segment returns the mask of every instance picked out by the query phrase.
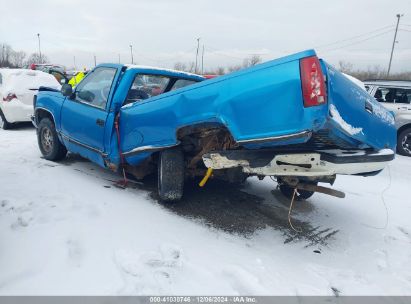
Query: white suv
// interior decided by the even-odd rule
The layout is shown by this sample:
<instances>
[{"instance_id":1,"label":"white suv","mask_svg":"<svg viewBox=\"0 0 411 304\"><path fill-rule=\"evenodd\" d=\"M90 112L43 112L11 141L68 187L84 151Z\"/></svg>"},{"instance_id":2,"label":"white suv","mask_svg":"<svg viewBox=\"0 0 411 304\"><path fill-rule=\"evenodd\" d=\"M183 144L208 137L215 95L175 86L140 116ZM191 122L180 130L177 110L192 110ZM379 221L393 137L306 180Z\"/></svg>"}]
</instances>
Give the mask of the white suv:
<instances>
[{"instance_id":1,"label":"white suv","mask_svg":"<svg viewBox=\"0 0 411 304\"><path fill-rule=\"evenodd\" d=\"M0 69L0 128L7 129L11 127L13 123L20 122L31 121L31 116L33 113L33 98L40 86L50 87L54 89L60 89L61 86L56 79L52 75L39 71L24 69Z\"/></svg>"},{"instance_id":2,"label":"white suv","mask_svg":"<svg viewBox=\"0 0 411 304\"><path fill-rule=\"evenodd\" d=\"M379 80L370 80L368 81L364 81L367 91L378 101L395 114L395 121L398 132L397 135L397 153L407 156L411 156L411 81L401 81Z\"/></svg>"}]
</instances>

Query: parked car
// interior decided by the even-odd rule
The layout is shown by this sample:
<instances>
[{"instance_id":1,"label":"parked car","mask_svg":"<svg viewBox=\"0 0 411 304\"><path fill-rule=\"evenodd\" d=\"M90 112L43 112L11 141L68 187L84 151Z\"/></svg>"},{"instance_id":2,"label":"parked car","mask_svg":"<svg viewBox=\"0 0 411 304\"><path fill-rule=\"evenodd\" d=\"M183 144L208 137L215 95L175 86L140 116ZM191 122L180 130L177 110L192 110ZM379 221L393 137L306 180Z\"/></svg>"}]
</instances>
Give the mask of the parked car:
<instances>
[{"instance_id":1,"label":"parked car","mask_svg":"<svg viewBox=\"0 0 411 304\"><path fill-rule=\"evenodd\" d=\"M315 191L340 195L331 189L317 186L318 182L333 183L337 174L370 176L379 173L395 157L396 135L393 115L377 102L366 92L324 61L320 61L312 49L205 81L201 76L164 69L115 64L101 64L91 71L74 90L68 85L63 85L61 92L40 90L35 106L33 121L37 128L39 148L45 159L56 161L63 159L68 151L79 154L102 166L115 171L127 172L139 178L158 170L158 196L165 201L177 201L182 197L185 177L204 176L201 185L211 176L239 183L249 176L276 176L281 192L290 198L297 188L299 198L309 198ZM150 94L150 84L157 84L161 94Z\"/></svg>"},{"instance_id":2,"label":"parked car","mask_svg":"<svg viewBox=\"0 0 411 304\"><path fill-rule=\"evenodd\" d=\"M207 79L211 79L219 76L220 75L210 74L206 74L201 76L203 76L203 77Z\"/></svg>"},{"instance_id":3,"label":"parked car","mask_svg":"<svg viewBox=\"0 0 411 304\"><path fill-rule=\"evenodd\" d=\"M69 78L66 72L64 67L60 65L50 64L32 64L27 67L33 70L37 70L53 75L59 83L64 84L62 83L67 83L69 82Z\"/></svg>"},{"instance_id":4,"label":"parked car","mask_svg":"<svg viewBox=\"0 0 411 304\"><path fill-rule=\"evenodd\" d=\"M13 123L29 121L33 113L33 98L40 86L47 86L58 90L62 87L53 76L44 72L25 69L0 69L0 128L7 129L11 127Z\"/></svg>"},{"instance_id":5,"label":"parked car","mask_svg":"<svg viewBox=\"0 0 411 304\"><path fill-rule=\"evenodd\" d=\"M394 113L395 117L395 123L397 130L397 153L407 156L411 156L411 81L372 80L366 80L365 84L368 91L379 102L386 108Z\"/></svg>"},{"instance_id":6,"label":"parked car","mask_svg":"<svg viewBox=\"0 0 411 304\"><path fill-rule=\"evenodd\" d=\"M61 73L65 73L65 69L66 70L64 66L57 64L46 63L42 64L37 63L33 63L28 65L27 65L23 68L42 71L48 73L48 72L50 69L61 72Z\"/></svg>"}]
</instances>

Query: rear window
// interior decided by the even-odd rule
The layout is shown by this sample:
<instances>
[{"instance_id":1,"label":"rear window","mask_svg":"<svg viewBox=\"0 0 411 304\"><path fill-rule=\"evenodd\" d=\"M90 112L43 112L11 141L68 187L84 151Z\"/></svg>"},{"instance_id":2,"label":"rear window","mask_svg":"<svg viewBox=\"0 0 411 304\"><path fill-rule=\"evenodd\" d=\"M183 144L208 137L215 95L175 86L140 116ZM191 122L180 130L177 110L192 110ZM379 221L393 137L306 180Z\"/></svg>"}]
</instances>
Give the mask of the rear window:
<instances>
[{"instance_id":1,"label":"rear window","mask_svg":"<svg viewBox=\"0 0 411 304\"><path fill-rule=\"evenodd\" d=\"M127 104L142 100L159 95L165 92L170 81L170 78L168 77L158 75L138 74L135 78L131 87L128 93L126 100L124 104Z\"/></svg>"},{"instance_id":2,"label":"rear window","mask_svg":"<svg viewBox=\"0 0 411 304\"><path fill-rule=\"evenodd\" d=\"M182 88L192 84L196 83L196 81L183 79L178 79L174 84L172 88L171 87L171 91L174 90Z\"/></svg>"}]
</instances>

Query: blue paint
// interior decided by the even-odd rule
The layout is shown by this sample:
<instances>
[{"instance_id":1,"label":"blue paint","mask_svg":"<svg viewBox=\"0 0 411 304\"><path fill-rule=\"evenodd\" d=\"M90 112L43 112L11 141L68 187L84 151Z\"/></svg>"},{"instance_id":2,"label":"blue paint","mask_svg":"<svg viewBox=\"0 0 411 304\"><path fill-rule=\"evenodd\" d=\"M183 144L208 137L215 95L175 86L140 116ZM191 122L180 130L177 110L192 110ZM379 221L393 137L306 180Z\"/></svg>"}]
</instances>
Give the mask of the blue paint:
<instances>
[{"instance_id":1,"label":"blue paint","mask_svg":"<svg viewBox=\"0 0 411 304\"><path fill-rule=\"evenodd\" d=\"M111 88L106 107L101 109L63 97L59 92L40 92L37 98L36 111L44 109L54 116L56 128L64 145L72 152L78 153L102 166L108 161L115 164L120 162L116 132L114 126L115 117L119 114L120 136L120 145L122 152L129 152L140 147L164 147L178 144L177 131L183 127L210 123L226 127L237 142L287 135L307 131L314 132L327 129L332 139L343 140L353 148L366 148L375 149L390 148L395 150L396 138L395 127L381 118L381 114L391 116L386 110L378 108L380 116L365 111L365 102L372 103L375 107L380 106L374 99L325 62L321 62L323 71L327 80L328 102L319 106L304 108L300 76L300 59L315 55L314 50L308 50L223 76L208 80L196 75L183 74L167 70L123 66L116 64L102 64L97 67L108 67L116 69L116 75ZM122 107L134 79L137 74L152 74L197 81L199 83ZM303 144L309 140L310 136L270 142L260 144L244 144L244 148L255 149L288 145ZM357 134L350 134L330 117L329 108L330 104L334 105L346 123L354 127L361 127L363 131ZM145 160L153 152L145 152L125 158L129 164L135 165ZM104 125L99 127L96 123L97 119L104 121Z\"/></svg>"}]
</instances>

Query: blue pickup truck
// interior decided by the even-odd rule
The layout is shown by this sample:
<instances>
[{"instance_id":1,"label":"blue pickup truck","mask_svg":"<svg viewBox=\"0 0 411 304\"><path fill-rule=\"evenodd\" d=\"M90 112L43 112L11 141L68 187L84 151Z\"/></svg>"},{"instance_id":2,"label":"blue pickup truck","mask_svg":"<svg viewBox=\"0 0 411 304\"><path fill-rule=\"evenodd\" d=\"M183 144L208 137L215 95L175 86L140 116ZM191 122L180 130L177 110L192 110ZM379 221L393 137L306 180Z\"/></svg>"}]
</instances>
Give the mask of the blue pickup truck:
<instances>
[{"instance_id":1,"label":"blue pickup truck","mask_svg":"<svg viewBox=\"0 0 411 304\"><path fill-rule=\"evenodd\" d=\"M182 197L185 178L205 176L203 181L210 176L236 182L244 181L248 176L275 177L282 193L289 197L296 193L300 199L306 199L316 191L333 194L316 184L320 182L333 184L337 174L370 176L379 173L393 157L396 146L396 133L393 115L382 107L374 98L324 61L319 60L314 50L308 50L212 79L178 71L133 65L105 64L98 65L73 89L68 85L63 85L61 92L42 87L34 103L33 122L37 129L39 148L45 159L56 161L63 159L69 151L80 155L103 167L133 175L137 180L157 171L159 197L165 201L177 201Z\"/></svg>"}]
</instances>

